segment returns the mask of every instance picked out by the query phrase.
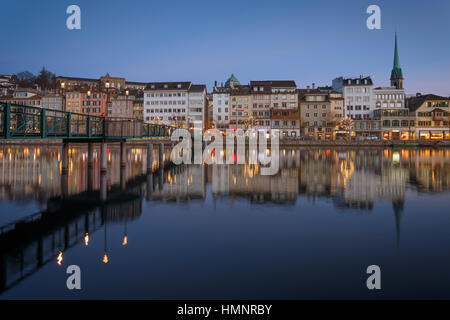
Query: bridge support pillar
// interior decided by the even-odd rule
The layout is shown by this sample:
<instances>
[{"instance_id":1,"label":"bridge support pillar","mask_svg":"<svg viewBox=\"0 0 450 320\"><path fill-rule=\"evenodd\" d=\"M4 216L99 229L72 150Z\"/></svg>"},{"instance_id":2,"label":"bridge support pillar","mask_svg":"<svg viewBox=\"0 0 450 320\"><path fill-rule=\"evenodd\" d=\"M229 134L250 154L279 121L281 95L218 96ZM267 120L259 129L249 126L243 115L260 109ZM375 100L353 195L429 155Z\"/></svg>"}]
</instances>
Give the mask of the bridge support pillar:
<instances>
[{"instance_id":1,"label":"bridge support pillar","mask_svg":"<svg viewBox=\"0 0 450 320\"><path fill-rule=\"evenodd\" d=\"M148 144L147 147L147 174L151 173L152 172L153 154L153 144Z\"/></svg>"},{"instance_id":2,"label":"bridge support pillar","mask_svg":"<svg viewBox=\"0 0 450 320\"><path fill-rule=\"evenodd\" d=\"M122 141L121 143L120 141L120 165L121 167L125 167L127 162L127 149L126 142Z\"/></svg>"},{"instance_id":3,"label":"bridge support pillar","mask_svg":"<svg viewBox=\"0 0 450 320\"><path fill-rule=\"evenodd\" d=\"M101 143L100 158L100 171L106 173L107 171L107 143L103 142Z\"/></svg>"},{"instance_id":4,"label":"bridge support pillar","mask_svg":"<svg viewBox=\"0 0 450 320\"><path fill-rule=\"evenodd\" d=\"M158 164L160 168L164 167L164 145L165 144L161 143L159 145L159 153L158 151L159 160Z\"/></svg>"}]
</instances>

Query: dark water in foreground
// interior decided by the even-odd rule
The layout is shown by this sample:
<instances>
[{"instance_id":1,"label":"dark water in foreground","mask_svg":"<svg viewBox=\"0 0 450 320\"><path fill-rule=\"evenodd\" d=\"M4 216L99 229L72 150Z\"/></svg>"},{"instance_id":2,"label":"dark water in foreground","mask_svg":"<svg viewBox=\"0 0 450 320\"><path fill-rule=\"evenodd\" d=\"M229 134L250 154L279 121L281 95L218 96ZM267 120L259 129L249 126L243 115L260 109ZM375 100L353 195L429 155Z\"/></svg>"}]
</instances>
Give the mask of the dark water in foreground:
<instances>
[{"instance_id":1,"label":"dark water in foreground","mask_svg":"<svg viewBox=\"0 0 450 320\"><path fill-rule=\"evenodd\" d=\"M62 176L60 147L28 147L0 148L0 226L6 226L0 236L0 299L31 298L143 298L154 299L325 298L329 299L352 298L450 298L450 150L414 149L313 149L281 150L281 168L277 176L260 176L257 167L247 165L231 166L181 166L146 176L145 149L129 148L127 168L120 168L118 147L109 149L109 169L107 175L100 175L98 158L91 169L86 162L87 148L74 146L70 149L69 174ZM366 287L366 268L373 264L381 266L381 291L369 291ZM73 263L81 267L82 291L68 290L66 268ZM11 228L11 222L32 215L29 219ZM101 203L99 190L107 193L107 201ZM63 254L59 265L57 259L58 253Z\"/></svg>"}]
</instances>

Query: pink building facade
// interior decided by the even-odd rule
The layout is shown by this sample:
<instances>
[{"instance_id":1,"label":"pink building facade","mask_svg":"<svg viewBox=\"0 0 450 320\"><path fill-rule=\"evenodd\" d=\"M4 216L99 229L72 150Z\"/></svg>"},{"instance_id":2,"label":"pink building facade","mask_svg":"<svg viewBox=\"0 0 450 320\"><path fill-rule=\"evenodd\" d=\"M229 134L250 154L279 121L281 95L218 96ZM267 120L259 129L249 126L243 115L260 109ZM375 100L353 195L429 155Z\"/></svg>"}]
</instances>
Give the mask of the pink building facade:
<instances>
[{"instance_id":1,"label":"pink building facade","mask_svg":"<svg viewBox=\"0 0 450 320\"><path fill-rule=\"evenodd\" d=\"M87 91L81 93L81 97L80 102L81 106L80 110L82 114L87 114L97 116L106 116L107 108L107 95L105 92Z\"/></svg>"}]
</instances>

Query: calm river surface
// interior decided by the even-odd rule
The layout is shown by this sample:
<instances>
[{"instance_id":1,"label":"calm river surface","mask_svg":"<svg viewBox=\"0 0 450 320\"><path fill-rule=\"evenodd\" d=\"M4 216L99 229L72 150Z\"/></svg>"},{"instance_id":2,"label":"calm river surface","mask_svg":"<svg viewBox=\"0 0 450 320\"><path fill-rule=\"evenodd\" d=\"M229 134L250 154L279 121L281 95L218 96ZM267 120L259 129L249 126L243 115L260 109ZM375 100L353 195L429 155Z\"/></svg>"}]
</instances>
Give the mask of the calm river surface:
<instances>
[{"instance_id":1,"label":"calm river surface","mask_svg":"<svg viewBox=\"0 0 450 320\"><path fill-rule=\"evenodd\" d=\"M0 299L30 298L35 299L111 298L166 299L265 299L331 299L450 298L450 149L364 149L340 148L280 149L280 170L276 176L261 176L256 165L184 165L146 175L146 149L138 147L128 149L128 162L125 168L120 167L119 148L112 145L108 151L108 173L100 174L96 147L93 164L88 166L86 146L72 145L69 151L69 173L61 174L61 146L0 146ZM68 290L66 269L70 264L81 267L81 290ZM377 264L381 269L381 290L368 290L366 268Z\"/></svg>"}]
</instances>

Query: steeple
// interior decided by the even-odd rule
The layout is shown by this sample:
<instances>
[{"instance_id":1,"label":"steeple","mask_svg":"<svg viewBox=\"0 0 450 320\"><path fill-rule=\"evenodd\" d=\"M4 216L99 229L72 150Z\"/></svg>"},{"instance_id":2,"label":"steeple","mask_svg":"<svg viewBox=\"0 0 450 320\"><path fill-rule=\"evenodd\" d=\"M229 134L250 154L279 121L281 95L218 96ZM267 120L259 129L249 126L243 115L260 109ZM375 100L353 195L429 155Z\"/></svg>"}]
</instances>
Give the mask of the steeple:
<instances>
[{"instance_id":1,"label":"steeple","mask_svg":"<svg viewBox=\"0 0 450 320\"><path fill-rule=\"evenodd\" d=\"M233 73L227 81L226 81L225 85L226 87L230 87L232 88L236 85L240 85L240 83L238 79L234 76L234 75Z\"/></svg>"},{"instance_id":2,"label":"steeple","mask_svg":"<svg viewBox=\"0 0 450 320\"><path fill-rule=\"evenodd\" d=\"M391 82L391 86L393 86L397 88L398 89L403 89L403 76L399 61L398 49L397 40L397 33L395 33L395 42L394 59L393 68L391 72L391 76L390 78Z\"/></svg>"}]
</instances>

